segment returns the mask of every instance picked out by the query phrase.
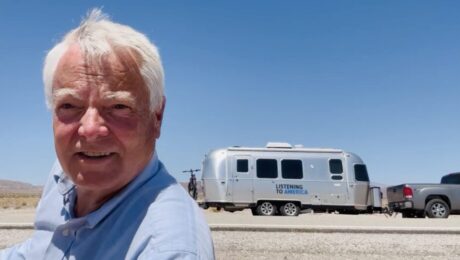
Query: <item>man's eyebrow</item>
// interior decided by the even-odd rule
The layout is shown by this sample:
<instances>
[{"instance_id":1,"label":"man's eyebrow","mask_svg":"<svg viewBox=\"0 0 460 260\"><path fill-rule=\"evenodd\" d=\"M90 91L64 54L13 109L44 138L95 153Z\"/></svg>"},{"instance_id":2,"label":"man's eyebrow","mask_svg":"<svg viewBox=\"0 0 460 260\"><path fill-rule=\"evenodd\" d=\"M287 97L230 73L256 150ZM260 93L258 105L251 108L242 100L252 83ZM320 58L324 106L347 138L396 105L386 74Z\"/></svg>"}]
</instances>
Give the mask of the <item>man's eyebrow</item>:
<instances>
[{"instance_id":1,"label":"man's eyebrow","mask_svg":"<svg viewBox=\"0 0 460 260\"><path fill-rule=\"evenodd\" d=\"M127 91L116 91L114 92L109 92L104 94L103 97L104 99L111 100L118 100L131 103L133 104L135 103L135 99L131 92Z\"/></svg>"},{"instance_id":2,"label":"man's eyebrow","mask_svg":"<svg viewBox=\"0 0 460 260\"><path fill-rule=\"evenodd\" d=\"M76 99L82 99L81 97L75 89L65 88L60 88L53 91L53 98L54 100L58 100L64 97L70 96Z\"/></svg>"}]
</instances>

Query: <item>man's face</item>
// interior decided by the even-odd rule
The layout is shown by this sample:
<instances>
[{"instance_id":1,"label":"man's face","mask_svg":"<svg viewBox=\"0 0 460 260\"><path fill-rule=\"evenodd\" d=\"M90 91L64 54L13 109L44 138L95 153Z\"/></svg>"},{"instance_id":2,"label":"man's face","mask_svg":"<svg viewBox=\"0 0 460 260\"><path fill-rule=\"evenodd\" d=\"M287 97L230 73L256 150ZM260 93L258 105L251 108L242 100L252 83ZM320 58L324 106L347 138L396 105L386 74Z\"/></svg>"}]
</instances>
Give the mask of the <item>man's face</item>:
<instances>
[{"instance_id":1,"label":"man's face","mask_svg":"<svg viewBox=\"0 0 460 260\"><path fill-rule=\"evenodd\" d=\"M119 51L119 55L111 54L99 60L89 61L84 59L78 45L72 45L59 61L53 82L53 90L54 110L53 123L55 146L58 158L63 168L79 189L109 195L119 190L136 177L149 161L154 152L155 140L159 137L163 111L163 107L152 113L149 108L149 93L137 68L136 59L126 51Z\"/></svg>"}]
</instances>

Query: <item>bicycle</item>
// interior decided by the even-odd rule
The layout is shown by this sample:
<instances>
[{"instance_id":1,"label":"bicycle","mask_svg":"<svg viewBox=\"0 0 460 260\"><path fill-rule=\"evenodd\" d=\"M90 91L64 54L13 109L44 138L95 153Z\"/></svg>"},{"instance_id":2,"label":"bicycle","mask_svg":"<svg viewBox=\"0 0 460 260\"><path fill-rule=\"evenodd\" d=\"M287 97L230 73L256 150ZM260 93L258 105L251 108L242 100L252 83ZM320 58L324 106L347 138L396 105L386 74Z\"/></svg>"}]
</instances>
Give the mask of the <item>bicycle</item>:
<instances>
[{"instance_id":1,"label":"bicycle","mask_svg":"<svg viewBox=\"0 0 460 260\"><path fill-rule=\"evenodd\" d=\"M190 173L191 176L190 177L188 185L188 192L191 197L195 200L197 200L198 191L197 190L197 186L196 175L193 173L201 170L199 169L194 169L196 170L191 169L189 170L185 170L181 172L186 173Z\"/></svg>"}]
</instances>

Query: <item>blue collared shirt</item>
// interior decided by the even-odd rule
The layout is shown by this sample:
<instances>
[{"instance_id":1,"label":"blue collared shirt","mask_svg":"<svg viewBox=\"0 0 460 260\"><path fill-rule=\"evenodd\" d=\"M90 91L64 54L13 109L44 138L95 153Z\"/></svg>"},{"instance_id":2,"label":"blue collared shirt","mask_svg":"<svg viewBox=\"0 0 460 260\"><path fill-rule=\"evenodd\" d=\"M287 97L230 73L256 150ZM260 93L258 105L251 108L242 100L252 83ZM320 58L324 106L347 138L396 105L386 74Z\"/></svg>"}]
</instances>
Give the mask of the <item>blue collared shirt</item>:
<instances>
[{"instance_id":1,"label":"blue collared shirt","mask_svg":"<svg viewBox=\"0 0 460 260\"><path fill-rule=\"evenodd\" d=\"M66 176L57 162L54 166L50 178L45 186L41 199L37 208L35 223L35 231L31 238L20 244L0 252L0 259L184 259L214 259L213 245L209 229L201 210L185 191L167 171L155 155L145 169L129 184L122 190L98 209L83 217L77 218L73 216L73 208L76 196L75 186Z\"/></svg>"}]
</instances>

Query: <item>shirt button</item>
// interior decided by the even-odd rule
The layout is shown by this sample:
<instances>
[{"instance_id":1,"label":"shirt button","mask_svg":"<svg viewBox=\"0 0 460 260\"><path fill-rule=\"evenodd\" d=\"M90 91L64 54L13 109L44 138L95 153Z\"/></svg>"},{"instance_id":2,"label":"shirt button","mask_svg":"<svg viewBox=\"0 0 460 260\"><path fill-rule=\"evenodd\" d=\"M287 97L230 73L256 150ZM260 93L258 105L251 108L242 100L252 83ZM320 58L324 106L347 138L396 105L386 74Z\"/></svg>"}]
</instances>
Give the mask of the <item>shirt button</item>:
<instances>
[{"instance_id":1,"label":"shirt button","mask_svg":"<svg viewBox=\"0 0 460 260\"><path fill-rule=\"evenodd\" d=\"M69 229L65 229L62 231L62 235L64 236L68 236L69 234Z\"/></svg>"}]
</instances>

